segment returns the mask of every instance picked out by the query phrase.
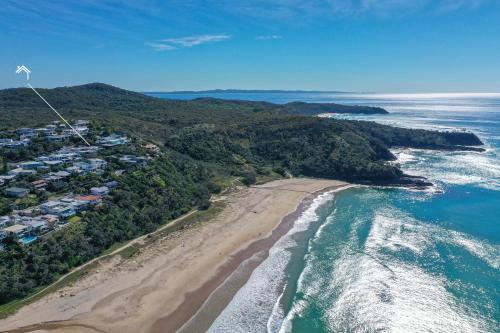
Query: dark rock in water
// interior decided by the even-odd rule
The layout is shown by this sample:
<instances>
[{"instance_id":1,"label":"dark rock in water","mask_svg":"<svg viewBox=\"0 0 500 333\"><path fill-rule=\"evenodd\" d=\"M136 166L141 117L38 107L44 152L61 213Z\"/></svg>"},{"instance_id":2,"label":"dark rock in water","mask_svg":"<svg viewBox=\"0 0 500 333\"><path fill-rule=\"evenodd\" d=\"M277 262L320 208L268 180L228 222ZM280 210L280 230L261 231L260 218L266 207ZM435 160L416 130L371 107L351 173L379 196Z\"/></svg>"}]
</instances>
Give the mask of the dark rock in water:
<instances>
[{"instance_id":1,"label":"dark rock in water","mask_svg":"<svg viewBox=\"0 0 500 333\"><path fill-rule=\"evenodd\" d=\"M451 150L458 151L467 151L482 152L486 151L486 149L477 147L461 146L453 146Z\"/></svg>"},{"instance_id":2,"label":"dark rock in water","mask_svg":"<svg viewBox=\"0 0 500 333\"><path fill-rule=\"evenodd\" d=\"M401 177L393 179L383 180L368 181L364 182L359 182L362 184L376 186L385 186L404 187L417 189L424 190L434 185L434 184L428 181L425 177L415 176L404 174Z\"/></svg>"}]
</instances>

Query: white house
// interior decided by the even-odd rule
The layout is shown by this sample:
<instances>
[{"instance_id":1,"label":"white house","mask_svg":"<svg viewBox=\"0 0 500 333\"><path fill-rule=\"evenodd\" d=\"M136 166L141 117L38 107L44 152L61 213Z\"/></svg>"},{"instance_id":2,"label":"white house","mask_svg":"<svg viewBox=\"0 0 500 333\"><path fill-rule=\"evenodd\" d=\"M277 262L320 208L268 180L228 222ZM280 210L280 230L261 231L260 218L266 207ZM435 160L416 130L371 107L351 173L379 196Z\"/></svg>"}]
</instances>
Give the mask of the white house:
<instances>
[{"instance_id":1,"label":"white house","mask_svg":"<svg viewBox=\"0 0 500 333\"><path fill-rule=\"evenodd\" d=\"M18 168L29 170L35 170L40 167L44 165L42 162L38 161L26 161L28 162L23 162L18 165Z\"/></svg>"},{"instance_id":2,"label":"white house","mask_svg":"<svg viewBox=\"0 0 500 333\"><path fill-rule=\"evenodd\" d=\"M10 221L10 217L8 216L1 216L0 219L0 228L2 228L6 226Z\"/></svg>"},{"instance_id":3,"label":"white house","mask_svg":"<svg viewBox=\"0 0 500 333\"><path fill-rule=\"evenodd\" d=\"M12 187L10 188L8 188L4 191L6 191L6 195L12 197L16 197L18 198L27 196L29 193L29 189L24 188Z\"/></svg>"},{"instance_id":4,"label":"white house","mask_svg":"<svg viewBox=\"0 0 500 333\"><path fill-rule=\"evenodd\" d=\"M103 196L108 194L110 190L109 189L107 186L103 186L99 187L92 187L90 190L93 195L99 196Z\"/></svg>"},{"instance_id":5,"label":"white house","mask_svg":"<svg viewBox=\"0 0 500 333\"><path fill-rule=\"evenodd\" d=\"M46 214L53 214L54 209L62 204L60 201L48 201L40 205L41 210Z\"/></svg>"},{"instance_id":6,"label":"white house","mask_svg":"<svg viewBox=\"0 0 500 333\"><path fill-rule=\"evenodd\" d=\"M17 169L10 170L7 174L19 176L24 176L33 175L37 173L35 170L27 170L20 168L15 168Z\"/></svg>"},{"instance_id":7,"label":"white house","mask_svg":"<svg viewBox=\"0 0 500 333\"><path fill-rule=\"evenodd\" d=\"M104 160L96 158L90 158L92 159L88 159L88 160L91 165L93 169L103 169L107 166L107 162Z\"/></svg>"},{"instance_id":8,"label":"white house","mask_svg":"<svg viewBox=\"0 0 500 333\"><path fill-rule=\"evenodd\" d=\"M9 235L13 235L17 237L21 237L25 235L28 231L30 229L26 226L18 224L14 224L13 226L7 227L1 230L6 234Z\"/></svg>"}]
</instances>

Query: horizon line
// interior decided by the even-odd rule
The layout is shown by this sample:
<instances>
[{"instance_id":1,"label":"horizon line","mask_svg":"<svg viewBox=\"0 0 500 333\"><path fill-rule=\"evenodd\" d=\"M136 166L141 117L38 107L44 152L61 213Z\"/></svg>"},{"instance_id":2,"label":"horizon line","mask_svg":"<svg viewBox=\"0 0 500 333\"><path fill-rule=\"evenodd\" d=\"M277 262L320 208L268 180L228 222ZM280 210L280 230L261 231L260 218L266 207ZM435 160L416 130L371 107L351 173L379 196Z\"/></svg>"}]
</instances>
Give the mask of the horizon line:
<instances>
[{"instance_id":1,"label":"horizon line","mask_svg":"<svg viewBox=\"0 0 500 333\"><path fill-rule=\"evenodd\" d=\"M193 94L212 93L216 94L233 93L306 93L320 93L343 94L366 94L389 95L500 95L500 91L496 92L489 91L481 92L404 92L387 92L365 91L352 91L330 90L315 90L289 89L207 89L205 90L188 90L146 91L134 90L137 92L145 94Z\"/></svg>"},{"instance_id":2,"label":"horizon line","mask_svg":"<svg viewBox=\"0 0 500 333\"><path fill-rule=\"evenodd\" d=\"M500 91L496 92L490 91L473 92L467 91L458 91L444 92L440 91L428 92L388 92L366 91L346 91L338 90L304 89L253 89L223 88L191 90L167 90L163 91L150 89L146 90L129 88L123 88L118 85L100 82L89 82L87 83L68 85L61 85L49 87L38 86L37 88L46 89L50 89L74 87L83 86L91 84L103 84L126 90L144 94L197 94L210 93L214 94L235 93L319 93L342 94L365 94L388 95L469 95L500 95ZM16 87L10 87L0 88L0 91L12 89L21 89L27 87L21 86Z\"/></svg>"}]
</instances>

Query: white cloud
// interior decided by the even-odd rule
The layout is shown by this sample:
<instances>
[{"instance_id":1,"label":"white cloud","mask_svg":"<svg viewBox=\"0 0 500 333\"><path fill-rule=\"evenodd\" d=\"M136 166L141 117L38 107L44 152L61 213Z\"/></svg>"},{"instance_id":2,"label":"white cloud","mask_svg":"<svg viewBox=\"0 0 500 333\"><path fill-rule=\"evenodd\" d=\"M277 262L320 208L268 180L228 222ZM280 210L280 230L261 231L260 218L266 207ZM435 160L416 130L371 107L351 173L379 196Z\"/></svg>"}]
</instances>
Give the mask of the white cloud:
<instances>
[{"instance_id":1,"label":"white cloud","mask_svg":"<svg viewBox=\"0 0 500 333\"><path fill-rule=\"evenodd\" d=\"M413 14L420 11L441 13L464 9L473 9L494 1L495 0L243 0L239 1L225 0L221 0L221 4L228 10L234 13L246 16L255 16L260 18L275 19L286 19L295 21L299 16L301 20L308 19L317 19L318 17L373 16L379 16L383 17L394 16L405 16Z\"/></svg>"},{"instance_id":2,"label":"white cloud","mask_svg":"<svg viewBox=\"0 0 500 333\"><path fill-rule=\"evenodd\" d=\"M468 9L474 9L481 6L482 5L488 1L489 0L442 0L438 8L438 10L445 12L459 10L463 8Z\"/></svg>"},{"instance_id":3,"label":"white cloud","mask_svg":"<svg viewBox=\"0 0 500 333\"><path fill-rule=\"evenodd\" d=\"M147 43L147 45L148 45L154 49L154 50L159 51L167 51L176 49L176 47L171 46L171 45L159 43Z\"/></svg>"},{"instance_id":4,"label":"white cloud","mask_svg":"<svg viewBox=\"0 0 500 333\"><path fill-rule=\"evenodd\" d=\"M283 37L279 35L261 35L256 37L257 40L275 40L280 39Z\"/></svg>"},{"instance_id":5,"label":"white cloud","mask_svg":"<svg viewBox=\"0 0 500 333\"><path fill-rule=\"evenodd\" d=\"M218 34L210 35L206 35L190 36L178 38L169 38L160 40L153 43L148 43L149 46L158 51L163 51L172 50L180 48L190 48L199 45L209 43L220 42L228 40L232 37L227 34Z\"/></svg>"}]
</instances>

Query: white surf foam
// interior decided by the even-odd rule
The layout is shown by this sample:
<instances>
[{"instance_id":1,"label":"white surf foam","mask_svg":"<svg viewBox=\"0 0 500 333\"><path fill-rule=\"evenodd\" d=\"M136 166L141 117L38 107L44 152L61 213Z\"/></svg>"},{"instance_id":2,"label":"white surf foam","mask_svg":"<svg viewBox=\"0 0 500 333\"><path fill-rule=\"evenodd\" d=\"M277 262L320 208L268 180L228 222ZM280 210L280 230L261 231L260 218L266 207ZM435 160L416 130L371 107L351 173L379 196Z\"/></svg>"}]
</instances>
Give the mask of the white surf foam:
<instances>
[{"instance_id":1,"label":"white surf foam","mask_svg":"<svg viewBox=\"0 0 500 333\"><path fill-rule=\"evenodd\" d=\"M310 207L304 211L295 223L291 231L276 243L270 250L269 257L260 264L254 271L249 280L235 295L229 304L213 323L208 332L229 332L233 333L240 332L244 333L261 332L277 332L281 326L284 315L283 311L279 305L279 300L284 289L285 269L290 259L291 255L287 248L294 246L296 242L292 237L295 233L307 230L311 223L317 222L318 216L315 212L320 206L333 199L334 191L320 195L314 199Z\"/></svg>"},{"instance_id":2,"label":"white surf foam","mask_svg":"<svg viewBox=\"0 0 500 333\"><path fill-rule=\"evenodd\" d=\"M448 184L463 185L470 184L485 188L496 190L500 190L500 168L496 151L492 149L484 153L466 152L439 152L428 150L403 149L393 151L397 158L397 162L401 164L402 169L409 174L426 177L432 181L443 184Z\"/></svg>"},{"instance_id":3,"label":"white surf foam","mask_svg":"<svg viewBox=\"0 0 500 333\"><path fill-rule=\"evenodd\" d=\"M331 332L491 332L479 314L471 315L465 305L460 303L447 289L447 282L444 277L432 274L415 265L395 259L391 254L407 251L417 257L436 258L431 260L439 260L436 244L460 247L484 261L494 268L499 269L500 247L490 244L455 231L450 231L435 225L422 223L395 209L387 209L377 212L363 251L351 251L356 247L358 237L354 234L347 238L352 242L341 248L340 259L332 262L333 268L330 278L324 278L320 269L321 264L310 262L305 268L298 285L298 290L305 295L303 299L297 302L289 313L281 329L282 333L292 331L292 322L295 317L304 315L308 305L307 299L311 298L323 308L328 309L324 319ZM355 220L353 224L362 223Z\"/></svg>"}]
</instances>

